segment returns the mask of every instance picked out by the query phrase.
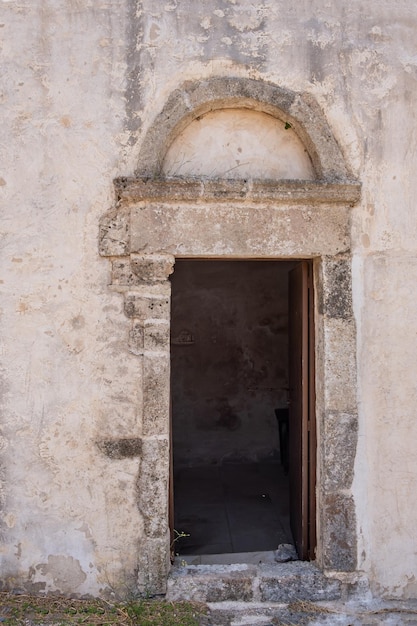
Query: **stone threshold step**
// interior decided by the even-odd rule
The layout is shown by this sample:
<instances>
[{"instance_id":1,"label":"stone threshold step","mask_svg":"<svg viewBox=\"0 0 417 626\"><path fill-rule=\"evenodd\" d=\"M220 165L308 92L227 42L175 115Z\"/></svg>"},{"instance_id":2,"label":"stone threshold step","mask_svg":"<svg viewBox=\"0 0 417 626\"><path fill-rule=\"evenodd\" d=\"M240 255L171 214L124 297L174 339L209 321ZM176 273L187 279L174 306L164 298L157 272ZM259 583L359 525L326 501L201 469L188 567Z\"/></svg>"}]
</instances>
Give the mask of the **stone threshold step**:
<instances>
[{"instance_id":1,"label":"stone threshold step","mask_svg":"<svg viewBox=\"0 0 417 626\"><path fill-rule=\"evenodd\" d=\"M371 600L365 601L337 601L319 602L297 601L287 604L283 603L231 602L207 603L208 610L206 626L286 626L290 625L311 626L379 626L417 626L417 608L414 602L403 606L393 603L382 603Z\"/></svg>"},{"instance_id":2,"label":"stone threshold step","mask_svg":"<svg viewBox=\"0 0 417 626\"><path fill-rule=\"evenodd\" d=\"M175 559L177 565L223 564L225 565L242 564L252 564L256 565L260 563L276 563L274 551L258 551L256 552L228 553L214 554L190 555L183 555Z\"/></svg>"},{"instance_id":3,"label":"stone threshold step","mask_svg":"<svg viewBox=\"0 0 417 626\"><path fill-rule=\"evenodd\" d=\"M218 626L272 626L272 620L287 618L289 615L287 604L279 603L271 603L253 602L249 603L241 602L222 602L218 603L207 603L209 623Z\"/></svg>"},{"instance_id":4,"label":"stone threshold step","mask_svg":"<svg viewBox=\"0 0 417 626\"><path fill-rule=\"evenodd\" d=\"M168 579L167 600L190 600L204 602L242 601L247 602L281 602L286 603L298 600L310 601L335 600L341 598L341 585L340 581L325 577L315 564L307 562L298 561L286 563L235 564L229 565L212 564L190 565L174 564Z\"/></svg>"},{"instance_id":5,"label":"stone threshold step","mask_svg":"<svg viewBox=\"0 0 417 626\"><path fill-rule=\"evenodd\" d=\"M323 624L334 626L337 624L341 626L353 625L352 616L341 615L334 611L329 611L326 606L319 603L301 602L296 602L288 604L280 603L256 603L225 602L221 603L208 603L208 626L277 626L290 625L295 626L299 624L305 626Z\"/></svg>"},{"instance_id":6,"label":"stone threshold step","mask_svg":"<svg viewBox=\"0 0 417 626\"><path fill-rule=\"evenodd\" d=\"M372 600L368 602L326 602L322 603L296 602L287 604L277 603L264 604L260 603L224 602L208 603L207 622L204 622L205 626L290 626L343 626L417 626L417 611L414 607L386 606L375 606Z\"/></svg>"}]
</instances>

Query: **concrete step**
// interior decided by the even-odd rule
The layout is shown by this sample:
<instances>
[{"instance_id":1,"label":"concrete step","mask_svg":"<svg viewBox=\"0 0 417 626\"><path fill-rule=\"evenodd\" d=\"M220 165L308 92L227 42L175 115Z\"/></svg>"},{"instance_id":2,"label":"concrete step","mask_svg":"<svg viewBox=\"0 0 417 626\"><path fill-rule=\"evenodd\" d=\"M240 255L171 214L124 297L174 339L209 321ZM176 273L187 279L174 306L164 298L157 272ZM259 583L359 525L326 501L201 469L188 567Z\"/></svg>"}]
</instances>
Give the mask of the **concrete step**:
<instances>
[{"instance_id":1,"label":"concrete step","mask_svg":"<svg viewBox=\"0 0 417 626\"><path fill-rule=\"evenodd\" d=\"M312 601L335 600L341 598L341 586L339 581L327 578L322 573L313 563L299 561L295 562L253 565L249 564L215 565L189 565L176 562L171 571L168 581L167 600L190 600L213 603L229 601L252 602L287 603L297 601Z\"/></svg>"}]
</instances>

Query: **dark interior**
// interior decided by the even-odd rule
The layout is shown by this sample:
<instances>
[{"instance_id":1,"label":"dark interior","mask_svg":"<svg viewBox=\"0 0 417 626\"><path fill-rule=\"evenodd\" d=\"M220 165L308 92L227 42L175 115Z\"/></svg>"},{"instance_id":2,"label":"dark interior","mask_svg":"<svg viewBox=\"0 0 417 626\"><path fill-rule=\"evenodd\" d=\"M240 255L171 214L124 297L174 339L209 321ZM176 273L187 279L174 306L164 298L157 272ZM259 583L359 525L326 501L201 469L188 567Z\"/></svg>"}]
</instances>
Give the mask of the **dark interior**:
<instances>
[{"instance_id":1,"label":"dark interior","mask_svg":"<svg viewBox=\"0 0 417 626\"><path fill-rule=\"evenodd\" d=\"M296 263L280 261L237 261L177 260L172 278L171 369L175 532L187 535L175 541L175 552L183 555L241 553L275 550L280 543L290 543L287 467L286 463L285 416L287 412L288 366L288 273Z\"/></svg>"}]
</instances>

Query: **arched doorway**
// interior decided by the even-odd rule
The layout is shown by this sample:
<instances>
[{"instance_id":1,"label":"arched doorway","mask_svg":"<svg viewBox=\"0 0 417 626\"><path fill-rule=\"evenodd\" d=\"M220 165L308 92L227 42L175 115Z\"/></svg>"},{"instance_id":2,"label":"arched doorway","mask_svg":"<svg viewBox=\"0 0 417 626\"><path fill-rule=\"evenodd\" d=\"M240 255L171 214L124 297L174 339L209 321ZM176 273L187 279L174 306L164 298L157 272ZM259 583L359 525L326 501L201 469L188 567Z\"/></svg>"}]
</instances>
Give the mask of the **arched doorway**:
<instances>
[{"instance_id":1,"label":"arched doorway","mask_svg":"<svg viewBox=\"0 0 417 626\"><path fill-rule=\"evenodd\" d=\"M290 261L312 258L315 293L315 407L318 433L317 446L318 474L317 491L317 561L325 570L352 571L356 566L356 535L354 502L350 492L356 443L357 422L356 403L355 327L351 304L351 265L349 223L350 207L359 199L360 188L357 182L350 180L337 145L318 107L310 98L258 81L236 78L216 78L202 83L187 83L172 95L148 132L142 145L137 176L115 181L118 206L101 220L100 253L112 258L112 286L124 293L125 313L133 320L128 348L143 362L141 418L141 432L137 435L140 464L138 487L138 505L143 517L143 533L138 555L139 585L155 593L163 592L169 565L170 546L168 509L170 429L170 275L177 259ZM164 175L163 169L170 149L192 123L211 111L224 111L228 109L257 111L278 121L285 130L295 133L311 164L311 178L276 180L253 178L249 176L212 178L206 175L181 177Z\"/></svg>"}]
</instances>

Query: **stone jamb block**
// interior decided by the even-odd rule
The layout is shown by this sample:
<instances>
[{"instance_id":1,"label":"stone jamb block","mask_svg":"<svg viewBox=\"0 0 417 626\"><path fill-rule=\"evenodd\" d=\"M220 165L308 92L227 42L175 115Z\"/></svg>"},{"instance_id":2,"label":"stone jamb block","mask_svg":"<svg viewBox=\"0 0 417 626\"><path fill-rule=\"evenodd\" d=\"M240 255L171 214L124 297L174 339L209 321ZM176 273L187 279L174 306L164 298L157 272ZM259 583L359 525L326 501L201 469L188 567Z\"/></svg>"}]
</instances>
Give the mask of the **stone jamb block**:
<instances>
[{"instance_id":1,"label":"stone jamb block","mask_svg":"<svg viewBox=\"0 0 417 626\"><path fill-rule=\"evenodd\" d=\"M130 207L129 206L119 207L110 211L103 216L100 221L99 232L99 253L103 256L124 256L129 254L130 250Z\"/></svg>"},{"instance_id":2,"label":"stone jamb block","mask_svg":"<svg viewBox=\"0 0 417 626\"><path fill-rule=\"evenodd\" d=\"M170 386L170 364L169 353L165 354L155 354L148 353L144 356L143 373L143 414L142 431L145 436L160 435L169 435L169 420Z\"/></svg>"},{"instance_id":3,"label":"stone jamb block","mask_svg":"<svg viewBox=\"0 0 417 626\"><path fill-rule=\"evenodd\" d=\"M332 258L326 256L322 262L322 295L321 304L322 308L321 312L328 317L339 319L351 319L353 315L352 305L351 270L352 259L350 255L341 255Z\"/></svg>"},{"instance_id":4,"label":"stone jamb block","mask_svg":"<svg viewBox=\"0 0 417 626\"><path fill-rule=\"evenodd\" d=\"M130 257L132 271L139 281L141 283L148 283L163 282L173 273L175 260L172 255L154 254L144 254L132 253Z\"/></svg>"},{"instance_id":5,"label":"stone jamb block","mask_svg":"<svg viewBox=\"0 0 417 626\"><path fill-rule=\"evenodd\" d=\"M352 495L343 493L333 493L322 496L323 518L327 521L322 527L322 563L325 569L348 572L354 571L357 566L357 546L355 505Z\"/></svg>"},{"instance_id":6,"label":"stone jamb block","mask_svg":"<svg viewBox=\"0 0 417 626\"><path fill-rule=\"evenodd\" d=\"M170 326L167 320L149 320L145 321L134 318L129 333L128 348L131 353L139 356L151 351L155 355L157 353L169 355L170 347Z\"/></svg>"},{"instance_id":7,"label":"stone jamb block","mask_svg":"<svg viewBox=\"0 0 417 626\"><path fill-rule=\"evenodd\" d=\"M138 287L145 284L133 270L131 260L127 257L120 258L112 259L111 286L115 288L126 289Z\"/></svg>"},{"instance_id":8,"label":"stone jamb block","mask_svg":"<svg viewBox=\"0 0 417 626\"><path fill-rule=\"evenodd\" d=\"M353 481L358 431L358 417L356 413L333 412L328 412L325 416L323 422L323 452L322 456L325 467L323 468L321 473L324 477L323 488L326 493L336 492L342 490L346 490L350 489Z\"/></svg>"},{"instance_id":9,"label":"stone jamb block","mask_svg":"<svg viewBox=\"0 0 417 626\"><path fill-rule=\"evenodd\" d=\"M124 310L127 317L133 318L137 318L141 320L157 319L170 320L170 300L169 296L161 295L151 295L147 296L133 292L129 292L125 294Z\"/></svg>"},{"instance_id":10,"label":"stone jamb block","mask_svg":"<svg viewBox=\"0 0 417 626\"><path fill-rule=\"evenodd\" d=\"M323 318L323 352L324 356L323 365L323 371L325 383L324 388L325 411L356 412L356 394L357 385L356 362L356 331L354 319L334 318Z\"/></svg>"},{"instance_id":11,"label":"stone jamb block","mask_svg":"<svg viewBox=\"0 0 417 626\"><path fill-rule=\"evenodd\" d=\"M170 348L170 325L168 321L162 320L157 321L153 320L151 321L146 321L144 327L144 349L152 351L162 351L169 354Z\"/></svg>"},{"instance_id":12,"label":"stone jamb block","mask_svg":"<svg viewBox=\"0 0 417 626\"><path fill-rule=\"evenodd\" d=\"M139 544L138 561L138 567L137 584L139 593L146 597L150 595L165 594L167 586L167 579L170 567L170 539L169 532L166 532L164 536L156 538L145 537Z\"/></svg>"},{"instance_id":13,"label":"stone jamb block","mask_svg":"<svg viewBox=\"0 0 417 626\"><path fill-rule=\"evenodd\" d=\"M135 355L142 355L144 350L144 333L145 335L143 320L133 319L131 328L129 332L128 347L128 351Z\"/></svg>"},{"instance_id":14,"label":"stone jamb block","mask_svg":"<svg viewBox=\"0 0 417 626\"><path fill-rule=\"evenodd\" d=\"M143 437L141 445L141 462L137 485L138 507L143 518L145 536L149 538L165 538L168 528L169 471L170 455L168 437L160 438L150 437Z\"/></svg>"}]
</instances>

